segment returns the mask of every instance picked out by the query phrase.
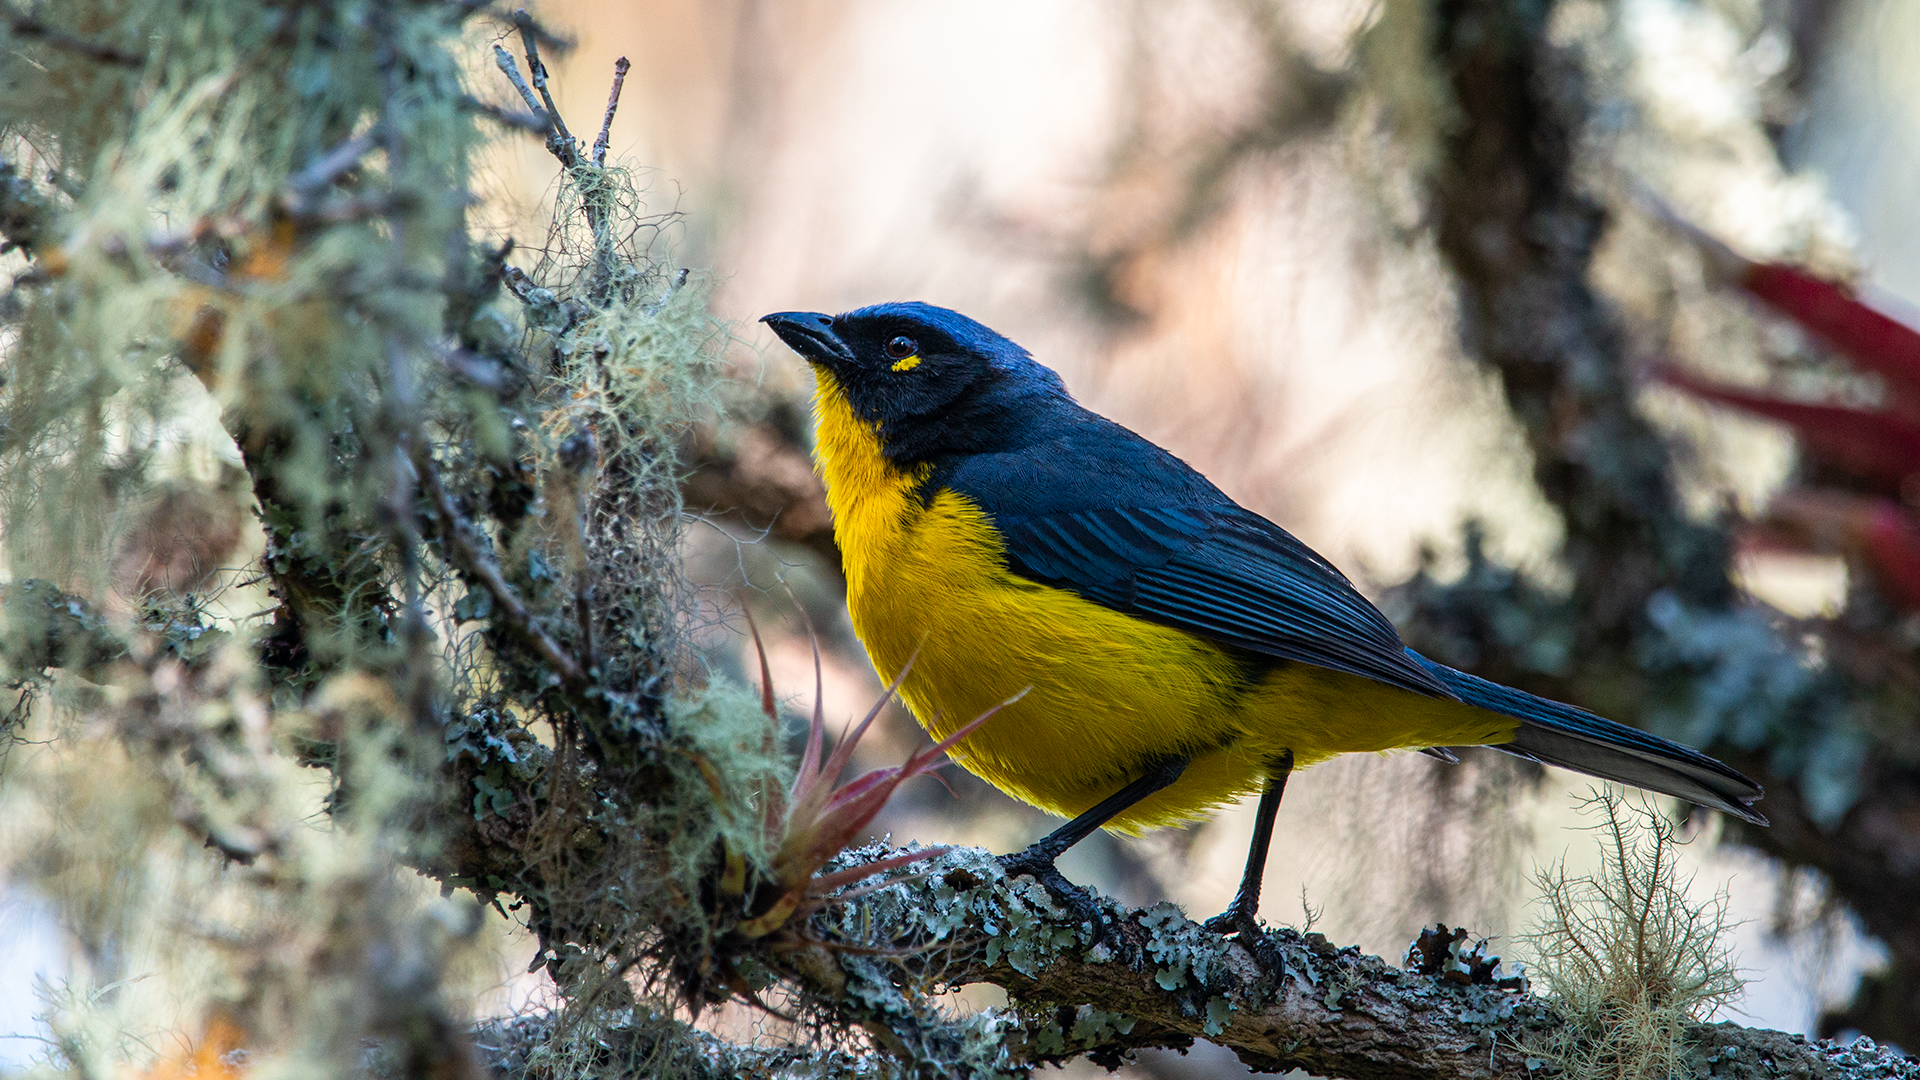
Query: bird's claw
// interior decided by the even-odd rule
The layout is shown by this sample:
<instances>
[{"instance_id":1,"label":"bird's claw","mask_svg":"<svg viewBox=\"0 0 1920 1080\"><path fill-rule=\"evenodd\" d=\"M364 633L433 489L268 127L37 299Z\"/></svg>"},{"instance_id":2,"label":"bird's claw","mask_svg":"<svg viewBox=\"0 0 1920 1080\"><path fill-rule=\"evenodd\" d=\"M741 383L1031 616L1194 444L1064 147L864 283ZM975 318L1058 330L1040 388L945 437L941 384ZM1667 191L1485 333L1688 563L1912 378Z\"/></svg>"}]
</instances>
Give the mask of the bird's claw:
<instances>
[{"instance_id":1,"label":"bird's claw","mask_svg":"<svg viewBox=\"0 0 1920 1080\"><path fill-rule=\"evenodd\" d=\"M1228 937L1237 937L1241 944L1250 950L1265 969L1274 969L1284 962L1278 948L1258 921L1252 910L1237 902L1225 912L1205 921L1203 929Z\"/></svg>"},{"instance_id":2,"label":"bird's claw","mask_svg":"<svg viewBox=\"0 0 1920 1080\"><path fill-rule=\"evenodd\" d=\"M1089 944L1099 944L1107 937L1107 919L1103 908L1087 890L1070 882L1061 875L1052 859L1028 849L1019 853L1000 857L999 862L1007 877L1031 876L1043 886L1055 900L1075 918L1090 925L1092 938Z\"/></svg>"}]
</instances>

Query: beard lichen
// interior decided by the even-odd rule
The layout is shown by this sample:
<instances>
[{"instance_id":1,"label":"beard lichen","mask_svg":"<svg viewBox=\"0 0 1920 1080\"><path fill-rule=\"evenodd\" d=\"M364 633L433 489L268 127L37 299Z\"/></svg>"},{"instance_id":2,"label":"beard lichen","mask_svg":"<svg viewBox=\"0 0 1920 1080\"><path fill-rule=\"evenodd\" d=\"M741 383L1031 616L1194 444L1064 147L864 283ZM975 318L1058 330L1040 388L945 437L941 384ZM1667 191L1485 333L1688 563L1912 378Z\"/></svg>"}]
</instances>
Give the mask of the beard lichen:
<instances>
[{"instance_id":1,"label":"beard lichen","mask_svg":"<svg viewBox=\"0 0 1920 1080\"><path fill-rule=\"evenodd\" d=\"M1679 877L1675 864L1679 842L1676 824L1645 798L1634 802L1608 788L1582 802L1582 811L1598 819L1594 829L1601 841L1601 867L1590 875L1570 875L1563 861L1542 869L1534 877L1545 913L1524 940L1532 955L1534 979L1566 1022L1546 1043L1527 1050L1557 1064L1570 1080L1659 1080L1672 1075L1681 1058L1687 1029L1742 993L1743 982L1730 954L1727 897L1724 891L1703 902L1690 897L1690 880Z\"/></svg>"}]
</instances>

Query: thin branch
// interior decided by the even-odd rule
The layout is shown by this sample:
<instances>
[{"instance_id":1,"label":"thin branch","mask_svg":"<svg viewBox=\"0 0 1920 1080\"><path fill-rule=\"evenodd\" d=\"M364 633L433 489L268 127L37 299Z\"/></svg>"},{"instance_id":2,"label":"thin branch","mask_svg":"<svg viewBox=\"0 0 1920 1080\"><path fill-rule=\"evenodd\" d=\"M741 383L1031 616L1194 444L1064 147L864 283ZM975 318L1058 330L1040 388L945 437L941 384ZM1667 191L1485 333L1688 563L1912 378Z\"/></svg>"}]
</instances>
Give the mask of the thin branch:
<instances>
[{"instance_id":1,"label":"thin branch","mask_svg":"<svg viewBox=\"0 0 1920 1080\"><path fill-rule=\"evenodd\" d=\"M548 73L539 55L538 44L539 33L531 16L522 8L513 13L513 21L521 35L528 67L528 74L551 121L551 131L548 141L549 149L570 169L579 164L577 139L571 135L548 89Z\"/></svg>"},{"instance_id":2,"label":"thin branch","mask_svg":"<svg viewBox=\"0 0 1920 1080\"><path fill-rule=\"evenodd\" d=\"M594 145L591 162L580 158L579 144L566 125L548 89L548 73L539 54L539 40L544 34L526 11L516 10L512 18L521 35L531 86L521 73L517 64L503 46L494 45L495 64L505 73L530 109L547 117L546 146L570 175L586 167L603 168L609 133L629 63L623 56L616 64L616 73L601 131ZM609 209L596 187L582 190L581 208L595 242L587 295L595 305L604 304L609 290L615 241L609 222Z\"/></svg>"},{"instance_id":3,"label":"thin branch","mask_svg":"<svg viewBox=\"0 0 1920 1080\"><path fill-rule=\"evenodd\" d=\"M504 73L521 96L531 113L545 117L538 130L544 135L552 131L557 118L545 110L526 81L512 55L502 45L496 44L492 48L496 64Z\"/></svg>"},{"instance_id":4,"label":"thin branch","mask_svg":"<svg viewBox=\"0 0 1920 1080\"><path fill-rule=\"evenodd\" d=\"M610 129L613 122L623 87L625 77L630 69L630 63L627 57L623 56L616 60L614 77L607 106L603 117L603 121L592 148L592 163L597 167L604 167L610 139Z\"/></svg>"},{"instance_id":5,"label":"thin branch","mask_svg":"<svg viewBox=\"0 0 1920 1080\"><path fill-rule=\"evenodd\" d=\"M415 441L414 464L440 519L438 530L455 565L464 573L487 589L506 629L554 669L568 689L579 691L587 688L587 675L574 658L534 622L528 609L488 554L474 541L472 530L444 486L423 442Z\"/></svg>"},{"instance_id":6,"label":"thin branch","mask_svg":"<svg viewBox=\"0 0 1920 1080\"><path fill-rule=\"evenodd\" d=\"M542 45L556 53L566 53L575 48L577 43L574 39L548 29L537 19L533 18L523 10L516 12L495 5L494 0L461 0L461 7L467 11L484 10L488 16L534 34ZM520 19L525 20L525 26L520 26Z\"/></svg>"},{"instance_id":7,"label":"thin branch","mask_svg":"<svg viewBox=\"0 0 1920 1080\"><path fill-rule=\"evenodd\" d=\"M510 110L470 96L463 96L458 103L462 108L487 117L508 128L544 135L550 130L551 121L543 109L536 108L531 111ZM518 70L510 66L507 69L511 77L518 78ZM505 52L497 48L496 62Z\"/></svg>"},{"instance_id":8,"label":"thin branch","mask_svg":"<svg viewBox=\"0 0 1920 1080\"><path fill-rule=\"evenodd\" d=\"M289 180L288 189L294 198L303 204L340 177L376 146L382 133L380 125L375 126L350 138L314 160Z\"/></svg>"},{"instance_id":9,"label":"thin branch","mask_svg":"<svg viewBox=\"0 0 1920 1080\"><path fill-rule=\"evenodd\" d=\"M137 68L145 64L144 57L52 27L8 4L0 5L0 18L4 18L15 36L36 39L52 48L84 56L104 64Z\"/></svg>"}]
</instances>

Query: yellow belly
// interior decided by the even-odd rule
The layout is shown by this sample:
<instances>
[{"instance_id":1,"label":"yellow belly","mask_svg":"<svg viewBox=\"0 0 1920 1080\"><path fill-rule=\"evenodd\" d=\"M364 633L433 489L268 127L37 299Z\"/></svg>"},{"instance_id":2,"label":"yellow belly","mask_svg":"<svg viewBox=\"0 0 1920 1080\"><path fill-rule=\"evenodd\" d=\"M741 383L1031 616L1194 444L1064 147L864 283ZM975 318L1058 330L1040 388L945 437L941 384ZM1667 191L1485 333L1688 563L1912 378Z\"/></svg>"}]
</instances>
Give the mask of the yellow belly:
<instances>
[{"instance_id":1,"label":"yellow belly","mask_svg":"<svg viewBox=\"0 0 1920 1080\"><path fill-rule=\"evenodd\" d=\"M1193 759L1180 781L1115 818L1107 827L1124 833L1191 820L1260 786L1268 762L1290 751L1298 768L1347 752L1505 742L1518 724L1510 718L1307 664L1282 663L1261 671L1201 637L1132 618L1072 593L1020 578L1006 569L1003 550L986 514L951 490L924 503L914 490L920 477L905 476L881 461L871 438L824 381L819 399L821 457L848 581L848 606L853 625L881 676L890 681L906 668L901 694L921 725L938 738L1015 695L1024 695L951 750L950 757L1006 793L1064 817L1082 812L1135 778L1153 761L1185 755Z\"/></svg>"},{"instance_id":2,"label":"yellow belly","mask_svg":"<svg viewBox=\"0 0 1920 1080\"><path fill-rule=\"evenodd\" d=\"M923 726L938 738L1014 695L1023 695L950 751L954 760L1009 794L1064 817L1082 812L1136 777L1154 760L1177 756L1195 759L1178 783L1116 818L1109 827L1126 832L1187 821L1259 787L1268 762L1289 750L1301 768L1341 753L1505 741L1515 728L1511 719L1311 665L1286 663L1262 672L1202 638L1127 616L1073 594L1011 575L986 516L950 491L935 498L848 589L852 622L881 675L890 680L910 664L901 695Z\"/></svg>"}]
</instances>

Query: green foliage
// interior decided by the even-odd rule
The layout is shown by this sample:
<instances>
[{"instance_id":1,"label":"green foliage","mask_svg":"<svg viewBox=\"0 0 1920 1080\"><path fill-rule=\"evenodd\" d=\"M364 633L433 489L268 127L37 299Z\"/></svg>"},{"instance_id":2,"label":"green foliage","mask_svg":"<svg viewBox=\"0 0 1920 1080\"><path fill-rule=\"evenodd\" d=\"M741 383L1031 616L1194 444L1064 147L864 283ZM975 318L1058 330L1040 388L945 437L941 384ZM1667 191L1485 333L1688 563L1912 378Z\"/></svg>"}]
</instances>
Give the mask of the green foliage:
<instances>
[{"instance_id":1,"label":"green foliage","mask_svg":"<svg viewBox=\"0 0 1920 1080\"><path fill-rule=\"evenodd\" d=\"M1593 875L1570 876L1562 862L1535 875L1546 913L1525 940L1534 954L1534 975L1567 1023L1549 1043L1529 1050L1558 1063L1571 1080L1660 1080L1674 1074L1687 1028L1740 994L1743 984L1730 958L1725 893L1703 904L1688 897L1689 880L1678 878L1674 863L1678 843L1675 824L1648 801L1633 805L1609 789L1585 801L1583 810L1600 819L1595 828L1602 841L1602 865Z\"/></svg>"}]
</instances>

